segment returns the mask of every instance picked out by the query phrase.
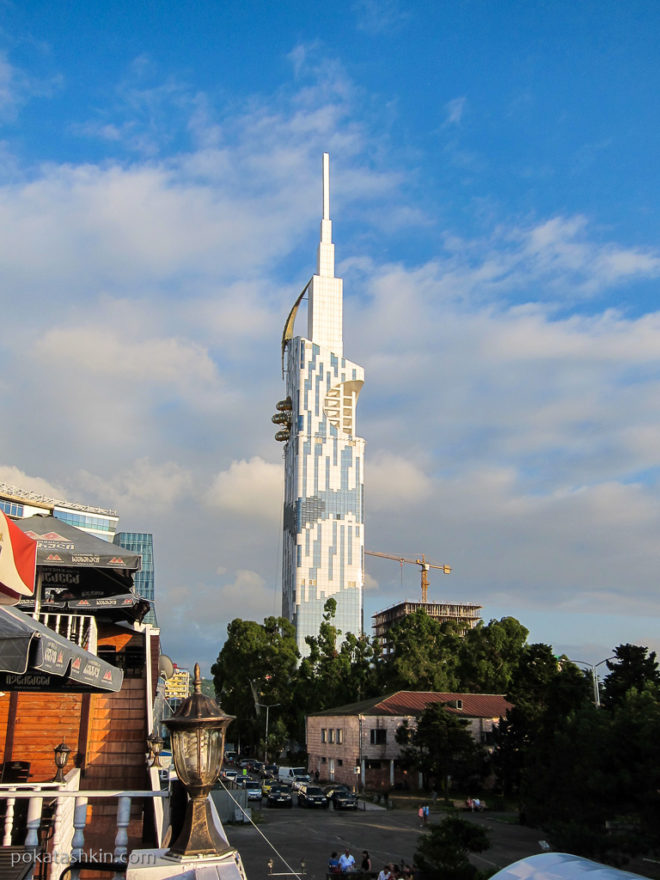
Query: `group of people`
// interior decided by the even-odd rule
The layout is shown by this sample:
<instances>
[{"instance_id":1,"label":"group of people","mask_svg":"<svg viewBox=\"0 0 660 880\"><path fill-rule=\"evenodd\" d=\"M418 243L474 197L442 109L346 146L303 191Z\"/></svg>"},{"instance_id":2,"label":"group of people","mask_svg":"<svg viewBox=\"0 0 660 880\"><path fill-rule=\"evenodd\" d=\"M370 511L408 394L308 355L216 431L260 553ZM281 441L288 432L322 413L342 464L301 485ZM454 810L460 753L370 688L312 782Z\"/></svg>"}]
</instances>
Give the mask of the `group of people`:
<instances>
[{"instance_id":1,"label":"group of people","mask_svg":"<svg viewBox=\"0 0 660 880\"><path fill-rule=\"evenodd\" d=\"M360 867L357 869L355 857L350 853L349 847L339 856L333 851L328 862L328 869L329 873L352 873L358 871L368 873L372 871L372 863L368 851L364 850L362 856Z\"/></svg>"},{"instance_id":2,"label":"group of people","mask_svg":"<svg viewBox=\"0 0 660 880\"><path fill-rule=\"evenodd\" d=\"M420 823L420 827L423 827L429 824L428 823L430 814L430 808L428 804L424 804L419 806L418 811L418 816Z\"/></svg>"},{"instance_id":3,"label":"group of people","mask_svg":"<svg viewBox=\"0 0 660 880\"><path fill-rule=\"evenodd\" d=\"M328 873L355 873L372 874L372 861L367 850L362 851L361 861L358 868L355 858L347 847L344 852L339 856L336 851L332 853L328 862ZM378 875L378 880L412 880L413 870L411 866L404 863L400 864L389 863L383 866Z\"/></svg>"},{"instance_id":4,"label":"group of people","mask_svg":"<svg viewBox=\"0 0 660 880\"><path fill-rule=\"evenodd\" d=\"M413 871L412 867L404 862L400 865L391 863L385 865L378 875L378 880L412 880L413 875Z\"/></svg>"},{"instance_id":5,"label":"group of people","mask_svg":"<svg viewBox=\"0 0 660 880\"><path fill-rule=\"evenodd\" d=\"M472 811L484 811L486 808L486 804L484 800L478 798L474 798L468 797L466 800L466 809Z\"/></svg>"}]
</instances>

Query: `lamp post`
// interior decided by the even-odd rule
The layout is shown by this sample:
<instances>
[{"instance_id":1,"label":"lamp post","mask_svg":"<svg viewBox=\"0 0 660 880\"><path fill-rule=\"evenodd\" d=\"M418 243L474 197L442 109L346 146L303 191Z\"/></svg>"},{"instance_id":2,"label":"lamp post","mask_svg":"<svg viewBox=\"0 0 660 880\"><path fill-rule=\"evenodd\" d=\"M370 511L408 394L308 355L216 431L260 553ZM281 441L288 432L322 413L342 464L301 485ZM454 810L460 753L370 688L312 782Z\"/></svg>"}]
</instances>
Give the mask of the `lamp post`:
<instances>
[{"instance_id":1,"label":"lamp post","mask_svg":"<svg viewBox=\"0 0 660 880\"><path fill-rule=\"evenodd\" d=\"M155 731L146 739L153 758L151 766L160 769L162 768L159 758L162 748L164 744L164 740Z\"/></svg>"},{"instance_id":2,"label":"lamp post","mask_svg":"<svg viewBox=\"0 0 660 880\"><path fill-rule=\"evenodd\" d=\"M268 742L269 720L269 708L278 706L282 705L278 703L270 704L262 704L255 701L255 705L261 708L266 708L265 742L264 755L264 764L268 763Z\"/></svg>"},{"instance_id":3,"label":"lamp post","mask_svg":"<svg viewBox=\"0 0 660 880\"><path fill-rule=\"evenodd\" d=\"M614 657L608 657L594 664L584 661L567 658L570 662L583 665L590 668L592 676L594 699L594 704L598 709L600 706L600 700L599 683L597 671L597 667L610 660L617 659Z\"/></svg>"},{"instance_id":4,"label":"lamp post","mask_svg":"<svg viewBox=\"0 0 660 880\"><path fill-rule=\"evenodd\" d=\"M64 772L71 750L71 749L64 741L54 748L54 758L57 769L56 775L53 781L58 782L65 782Z\"/></svg>"},{"instance_id":5,"label":"lamp post","mask_svg":"<svg viewBox=\"0 0 660 880\"><path fill-rule=\"evenodd\" d=\"M178 859L207 856L215 858L233 850L218 834L212 819L207 799L211 788L219 775L222 764L226 731L234 716L225 715L215 701L201 693L201 679L199 663L194 666L194 693L182 702L176 713L165 722L171 734L172 753L176 771L190 797L182 830L174 844L170 847L169 856Z\"/></svg>"}]
</instances>

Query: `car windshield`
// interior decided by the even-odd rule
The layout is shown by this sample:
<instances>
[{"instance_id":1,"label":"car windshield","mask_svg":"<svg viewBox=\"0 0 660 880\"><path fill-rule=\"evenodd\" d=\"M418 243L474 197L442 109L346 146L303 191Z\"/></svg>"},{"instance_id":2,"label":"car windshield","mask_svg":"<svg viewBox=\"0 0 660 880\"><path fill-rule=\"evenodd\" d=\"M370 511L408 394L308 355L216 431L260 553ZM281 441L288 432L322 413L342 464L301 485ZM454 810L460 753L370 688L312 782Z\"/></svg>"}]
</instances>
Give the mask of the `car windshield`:
<instances>
[{"instance_id":1,"label":"car windshield","mask_svg":"<svg viewBox=\"0 0 660 880\"><path fill-rule=\"evenodd\" d=\"M306 794L319 795L323 795L324 793L323 792L320 788L316 787L307 787L306 792Z\"/></svg>"}]
</instances>

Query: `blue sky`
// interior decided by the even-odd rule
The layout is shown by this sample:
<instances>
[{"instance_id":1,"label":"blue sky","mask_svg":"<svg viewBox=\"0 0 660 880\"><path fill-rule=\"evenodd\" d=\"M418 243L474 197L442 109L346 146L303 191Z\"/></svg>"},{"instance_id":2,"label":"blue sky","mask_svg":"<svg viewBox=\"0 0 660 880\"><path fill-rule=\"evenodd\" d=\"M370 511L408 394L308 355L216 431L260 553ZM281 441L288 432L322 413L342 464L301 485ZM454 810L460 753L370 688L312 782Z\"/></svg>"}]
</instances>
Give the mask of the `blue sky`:
<instances>
[{"instance_id":1,"label":"blue sky","mask_svg":"<svg viewBox=\"0 0 660 880\"><path fill-rule=\"evenodd\" d=\"M288 309L314 269L321 204L321 153L330 151L336 267L345 280L345 352L367 370L357 418L366 443L367 548L452 564L451 578L431 579L431 598L479 602L486 619L512 614L557 650L595 663L625 640L657 647L660 420L659 210L659 9L647 2L404 2L369 0L336 3L0 2L0 284L3 314L0 480L120 511L122 529L153 530L164 646L179 663L213 662L230 619L278 613L282 460L269 418L282 391L278 343ZM419 592L417 570L369 559L364 616Z\"/></svg>"}]
</instances>

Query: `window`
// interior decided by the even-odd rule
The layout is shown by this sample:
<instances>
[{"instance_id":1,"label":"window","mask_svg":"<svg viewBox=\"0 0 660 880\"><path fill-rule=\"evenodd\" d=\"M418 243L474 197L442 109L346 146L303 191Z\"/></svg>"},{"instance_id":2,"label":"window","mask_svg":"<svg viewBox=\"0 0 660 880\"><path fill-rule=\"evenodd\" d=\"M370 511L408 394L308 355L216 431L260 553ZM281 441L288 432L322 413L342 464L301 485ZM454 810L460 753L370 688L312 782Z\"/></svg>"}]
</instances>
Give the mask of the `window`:
<instances>
[{"instance_id":1,"label":"window","mask_svg":"<svg viewBox=\"0 0 660 880\"><path fill-rule=\"evenodd\" d=\"M321 742L326 744L327 740L327 729L321 729Z\"/></svg>"},{"instance_id":2,"label":"window","mask_svg":"<svg viewBox=\"0 0 660 880\"><path fill-rule=\"evenodd\" d=\"M335 730L330 728L328 732L329 736L329 742L334 744L335 740Z\"/></svg>"},{"instance_id":3,"label":"window","mask_svg":"<svg viewBox=\"0 0 660 880\"><path fill-rule=\"evenodd\" d=\"M343 760L341 759L337 759L337 765L339 766L343 766Z\"/></svg>"},{"instance_id":4,"label":"window","mask_svg":"<svg viewBox=\"0 0 660 880\"><path fill-rule=\"evenodd\" d=\"M337 744L343 744L343 729L337 729L336 732L336 740Z\"/></svg>"},{"instance_id":5,"label":"window","mask_svg":"<svg viewBox=\"0 0 660 880\"><path fill-rule=\"evenodd\" d=\"M386 729L376 728L378 729L371 729L370 734L370 741L372 745L385 745L387 741L387 733Z\"/></svg>"}]
</instances>

